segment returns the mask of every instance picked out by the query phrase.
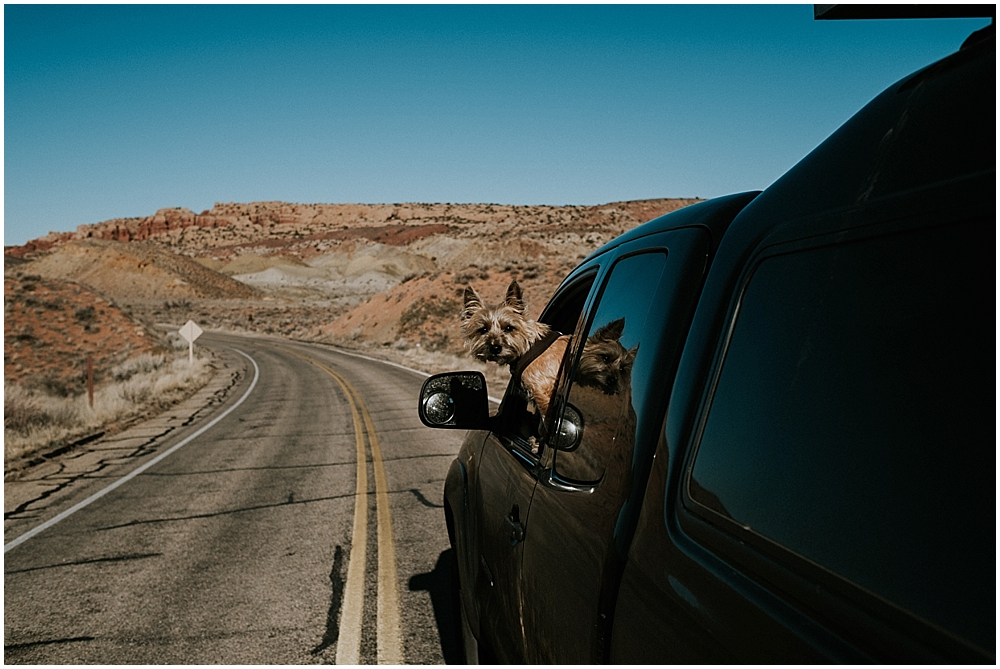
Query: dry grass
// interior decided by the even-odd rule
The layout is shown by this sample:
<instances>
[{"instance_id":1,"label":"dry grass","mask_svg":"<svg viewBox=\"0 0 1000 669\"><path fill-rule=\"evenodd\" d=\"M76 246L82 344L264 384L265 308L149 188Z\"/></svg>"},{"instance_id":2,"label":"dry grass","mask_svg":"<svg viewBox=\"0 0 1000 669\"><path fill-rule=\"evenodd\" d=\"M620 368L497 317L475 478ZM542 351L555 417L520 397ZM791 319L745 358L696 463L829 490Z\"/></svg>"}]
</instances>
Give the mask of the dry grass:
<instances>
[{"instance_id":1,"label":"dry grass","mask_svg":"<svg viewBox=\"0 0 1000 669\"><path fill-rule=\"evenodd\" d=\"M191 365L185 356L170 360L164 355L141 354L119 365L112 372L114 381L95 390L93 407L89 406L87 394L68 397L55 396L40 390L9 384L4 388L4 437L5 469L41 451L65 444L132 419L164 409L185 398L207 383L214 371L206 359L197 356Z\"/></svg>"}]
</instances>

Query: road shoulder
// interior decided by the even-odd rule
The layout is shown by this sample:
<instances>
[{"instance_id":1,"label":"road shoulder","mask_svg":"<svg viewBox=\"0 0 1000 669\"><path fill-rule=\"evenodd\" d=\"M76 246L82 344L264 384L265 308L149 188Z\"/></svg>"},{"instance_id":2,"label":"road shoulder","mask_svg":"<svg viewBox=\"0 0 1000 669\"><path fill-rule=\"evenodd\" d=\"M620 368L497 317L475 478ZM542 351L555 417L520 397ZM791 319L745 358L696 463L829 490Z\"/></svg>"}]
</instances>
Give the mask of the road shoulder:
<instances>
[{"instance_id":1,"label":"road shoulder","mask_svg":"<svg viewBox=\"0 0 1000 669\"><path fill-rule=\"evenodd\" d=\"M54 507L58 508L80 483L107 476L111 471L141 461L161 448L179 429L191 424L210 408L219 405L228 397L241 377L245 376L244 367L232 356L220 351L214 351L211 364L216 369L209 382L186 399L156 415L136 422L124 429L78 445L72 449L58 448L49 455L43 455L17 472L17 476L4 482L4 519L5 537L11 527L51 515Z\"/></svg>"}]
</instances>

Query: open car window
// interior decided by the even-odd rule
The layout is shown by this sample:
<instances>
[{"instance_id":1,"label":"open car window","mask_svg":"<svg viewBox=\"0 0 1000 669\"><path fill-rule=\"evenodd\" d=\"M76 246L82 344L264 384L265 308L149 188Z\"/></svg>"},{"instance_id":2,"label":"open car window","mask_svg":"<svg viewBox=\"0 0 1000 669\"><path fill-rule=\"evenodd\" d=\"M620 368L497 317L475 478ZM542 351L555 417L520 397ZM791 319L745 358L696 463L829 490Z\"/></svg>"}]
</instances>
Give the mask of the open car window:
<instances>
[{"instance_id":1,"label":"open car window","mask_svg":"<svg viewBox=\"0 0 1000 669\"><path fill-rule=\"evenodd\" d=\"M581 317L597 273L596 268L593 273L582 277L559 293L549 304L539 319L553 330L553 335L547 346L536 347L527 354L521 362L520 368L527 367L534 358L547 354L555 363L550 365L552 371L551 386L555 394L559 394L556 382L563 376L561 372L565 357L573 351L573 333L582 328ZM547 402L534 402L524 390L520 373L515 372L507 388L498 416L497 433L509 444L534 457L538 457L546 432L545 421L546 417L537 405Z\"/></svg>"}]
</instances>

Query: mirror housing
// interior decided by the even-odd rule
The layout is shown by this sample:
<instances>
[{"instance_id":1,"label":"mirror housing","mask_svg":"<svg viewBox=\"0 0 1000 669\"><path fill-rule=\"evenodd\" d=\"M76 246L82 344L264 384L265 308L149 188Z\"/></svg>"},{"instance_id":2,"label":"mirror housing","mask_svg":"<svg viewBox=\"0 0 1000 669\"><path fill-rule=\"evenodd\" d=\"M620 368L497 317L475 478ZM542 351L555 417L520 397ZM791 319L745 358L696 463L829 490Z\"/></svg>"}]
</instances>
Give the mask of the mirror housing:
<instances>
[{"instance_id":1,"label":"mirror housing","mask_svg":"<svg viewBox=\"0 0 1000 669\"><path fill-rule=\"evenodd\" d=\"M426 426L434 428L457 429L490 429L489 402L485 378L481 372L475 371L440 373L425 380L421 389L418 410L421 422Z\"/></svg>"},{"instance_id":2,"label":"mirror housing","mask_svg":"<svg viewBox=\"0 0 1000 669\"><path fill-rule=\"evenodd\" d=\"M562 414L556 425L553 437L550 441L550 445L554 450L569 452L576 450L581 443L584 430L584 420L582 414L572 405L567 403Z\"/></svg>"}]
</instances>

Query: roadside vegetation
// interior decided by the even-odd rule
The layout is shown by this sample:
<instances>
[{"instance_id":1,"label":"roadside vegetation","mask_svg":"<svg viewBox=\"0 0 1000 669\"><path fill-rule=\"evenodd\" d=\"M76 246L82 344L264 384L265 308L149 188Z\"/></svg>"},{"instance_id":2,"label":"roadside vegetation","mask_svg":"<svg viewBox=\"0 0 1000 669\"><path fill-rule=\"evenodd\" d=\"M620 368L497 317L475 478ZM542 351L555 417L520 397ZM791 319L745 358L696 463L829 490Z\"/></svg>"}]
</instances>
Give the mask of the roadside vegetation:
<instances>
[{"instance_id":1,"label":"roadside vegetation","mask_svg":"<svg viewBox=\"0 0 1000 669\"><path fill-rule=\"evenodd\" d=\"M127 360L111 370L110 379L94 390L92 407L87 392L64 396L36 386L28 388L21 385L4 384L4 438L5 472L32 458L97 433L112 430L134 419L159 412L189 396L208 382L214 371L205 354L195 356L193 363L189 363L186 342L178 342L173 350L155 354L143 353Z\"/></svg>"}]
</instances>

